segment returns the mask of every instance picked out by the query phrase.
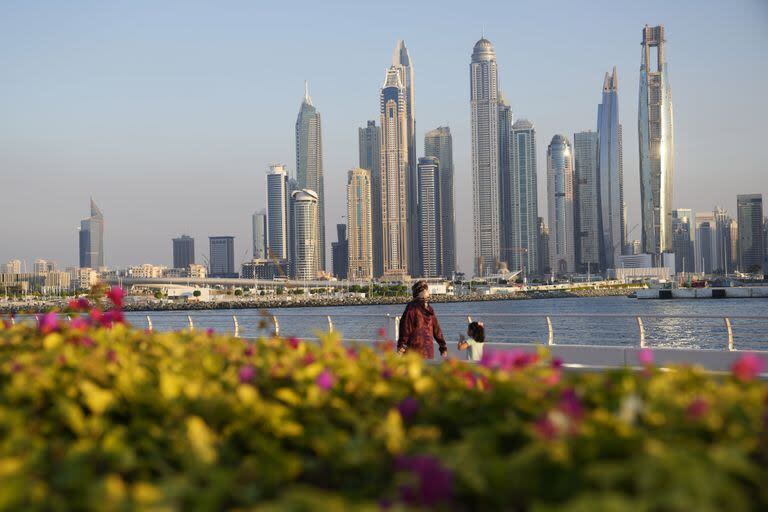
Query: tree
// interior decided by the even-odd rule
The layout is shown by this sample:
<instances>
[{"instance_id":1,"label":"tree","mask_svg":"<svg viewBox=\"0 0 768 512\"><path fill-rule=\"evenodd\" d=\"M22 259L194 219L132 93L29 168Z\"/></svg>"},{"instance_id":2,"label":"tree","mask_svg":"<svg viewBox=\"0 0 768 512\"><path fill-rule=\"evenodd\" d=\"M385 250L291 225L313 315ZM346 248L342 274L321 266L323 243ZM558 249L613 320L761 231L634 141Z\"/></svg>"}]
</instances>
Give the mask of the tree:
<instances>
[{"instance_id":1,"label":"tree","mask_svg":"<svg viewBox=\"0 0 768 512\"><path fill-rule=\"evenodd\" d=\"M202 293L201 292L200 290L194 290L193 295L195 297L200 297Z\"/></svg>"},{"instance_id":2,"label":"tree","mask_svg":"<svg viewBox=\"0 0 768 512\"><path fill-rule=\"evenodd\" d=\"M239 297L243 295L243 293L242 289L237 289L234 291L234 295Z\"/></svg>"}]
</instances>

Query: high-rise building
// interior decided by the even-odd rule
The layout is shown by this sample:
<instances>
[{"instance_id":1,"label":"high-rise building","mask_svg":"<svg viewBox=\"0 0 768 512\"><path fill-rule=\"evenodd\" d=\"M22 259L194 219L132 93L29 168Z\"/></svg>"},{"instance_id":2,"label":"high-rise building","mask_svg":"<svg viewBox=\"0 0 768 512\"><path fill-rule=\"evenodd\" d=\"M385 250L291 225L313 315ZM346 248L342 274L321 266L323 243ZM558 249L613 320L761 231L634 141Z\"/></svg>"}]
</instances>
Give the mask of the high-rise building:
<instances>
[{"instance_id":1,"label":"high-rise building","mask_svg":"<svg viewBox=\"0 0 768 512\"><path fill-rule=\"evenodd\" d=\"M406 91L398 67L392 65L387 72L380 96L381 120L381 196L381 210L382 224L380 228L382 233L382 255L383 275L389 278L397 279L409 275L409 232L407 215L408 211L408 125Z\"/></svg>"},{"instance_id":2,"label":"high-rise building","mask_svg":"<svg viewBox=\"0 0 768 512\"><path fill-rule=\"evenodd\" d=\"M539 266L538 221L536 138L534 124L524 118L513 123L511 130L511 177L509 181L509 194L510 208L509 221L504 223L502 228L506 233L507 244L503 250L507 252L507 259L511 271L521 270L525 274L538 275L543 269ZM548 259L545 267L549 267Z\"/></svg>"},{"instance_id":3,"label":"high-rise building","mask_svg":"<svg viewBox=\"0 0 768 512\"><path fill-rule=\"evenodd\" d=\"M373 120L368 120L366 128L359 128L359 167L371 172L371 218L373 229L372 247L373 267L373 277L380 277L383 273L383 266L381 202L381 130Z\"/></svg>"},{"instance_id":4,"label":"high-rise building","mask_svg":"<svg viewBox=\"0 0 768 512\"><path fill-rule=\"evenodd\" d=\"M354 280L370 280L374 276L373 261L373 231L374 227L372 219L372 172L361 167L348 171L347 190L348 262L348 278Z\"/></svg>"},{"instance_id":5,"label":"high-rise building","mask_svg":"<svg viewBox=\"0 0 768 512\"><path fill-rule=\"evenodd\" d=\"M673 193L674 161L673 112L665 51L664 26L651 27L646 25L643 30L641 67L640 72L639 104L638 123L640 167L642 234L643 252L654 255L655 264L661 267L660 254L671 250L672 244L671 218Z\"/></svg>"},{"instance_id":6,"label":"high-rise building","mask_svg":"<svg viewBox=\"0 0 768 512\"><path fill-rule=\"evenodd\" d=\"M14 260L9 260L7 264L2 265L2 268L0 268L0 273L17 274L22 273L22 264L21 260L17 259L12 259Z\"/></svg>"},{"instance_id":7,"label":"high-rise building","mask_svg":"<svg viewBox=\"0 0 768 512\"><path fill-rule=\"evenodd\" d=\"M266 211L262 209L252 214L252 244L253 242L252 253L253 259L257 259L262 260L267 258L267 231L267 215Z\"/></svg>"},{"instance_id":8,"label":"high-rise building","mask_svg":"<svg viewBox=\"0 0 768 512\"><path fill-rule=\"evenodd\" d=\"M392 66L398 71L404 91L405 106L407 149L406 191L407 205L408 253L408 268L412 274L415 269L420 269L419 252L411 249L417 246L418 240L417 196L418 190L416 139L415 134L415 109L414 66L404 41L398 40L392 59Z\"/></svg>"},{"instance_id":9,"label":"high-rise building","mask_svg":"<svg viewBox=\"0 0 768 512\"><path fill-rule=\"evenodd\" d=\"M294 216L293 216L295 244L293 253L294 273L294 278L298 280L311 280L316 279L319 270L317 257L318 231L318 195L314 190L303 189L292 192Z\"/></svg>"},{"instance_id":10,"label":"high-rise building","mask_svg":"<svg viewBox=\"0 0 768 512\"><path fill-rule=\"evenodd\" d=\"M622 128L619 119L618 80L616 66L610 75L606 73L603 86L602 101L598 106L597 126L598 134L598 171L600 216L599 221L601 232L600 236L601 262L603 269L616 268L618 258L627 244L626 221L626 209L623 190L623 159Z\"/></svg>"},{"instance_id":11,"label":"high-rise building","mask_svg":"<svg viewBox=\"0 0 768 512\"><path fill-rule=\"evenodd\" d=\"M598 133L591 131L575 132L573 149L574 157L574 206L575 230L575 244L577 268L580 272L595 272L601 270L601 258L600 241L602 234L601 224L600 191L600 182L598 172Z\"/></svg>"},{"instance_id":12,"label":"high-rise building","mask_svg":"<svg viewBox=\"0 0 768 512\"><path fill-rule=\"evenodd\" d=\"M298 189L306 189L315 191L318 197L317 231L318 239L316 261L320 270L326 269L325 247L324 182L321 122L320 114L314 106L308 92L308 86L305 81L305 92L296 123L296 175Z\"/></svg>"},{"instance_id":13,"label":"high-rise building","mask_svg":"<svg viewBox=\"0 0 768 512\"><path fill-rule=\"evenodd\" d=\"M237 278L239 274L235 271L234 260L234 236L211 236L209 239L209 262L210 268L208 274L211 277L224 278Z\"/></svg>"},{"instance_id":14,"label":"high-rise building","mask_svg":"<svg viewBox=\"0 0 768 512\"><path fill-rule=\"evenodd\" d=\"M337 224L337 241L332 244L332 258L333 274L337 279L344 280L348 278L349 256L349 241L347 237L347 224Z\"/></svg>"},{"instance_id":15,"label":"high-rise building","mask_svg":"<svg viewBox=\"0 0 768 512\"><path fill-rule=\"evenodd\" d=\"M513 215L512 200L512 147L511 132L514 116L511 107L499 90L498 113L498 148L499 154L498 159L499 177L498 181L499 193L499 227L500 245L499 264L506 268L511 268L513 251L511 251L513 245L511 239L511 228Z\"/></svg>"},{"instance_id":16,"label":"high-rise building","mask_svg":"<svg viewBox=\"0 0 768 512\"><path fill-rule=\"evenodd\" d=\"M290 241L289 226L289 201L290 203L288 176L286 169L283 165L276 164L271 166L266 178L267 186L267 221L268 259L290 259L289 246Z\"/></svg>"},{"instance_id":17,"label":"high-rise building","mask_svg":"<svg viewBox=\"0 0 768 512\"><path fill-rule=\"evenodd\" d=\"M570 143L564 135L555 135L547 149L547 192L550 236L549 241L550 264L552 273L563 275L575 272L575 236L573 185L573 157Z\"/></svg>"},{"instance_id":18,"label":"high-rise building","mask_svg":"<svg viewBox=\"0 0 768 512\"><path fill-rule=\"evenodd\" d=\"M452 146L452 136L448 126L437 128L426 133L425 138L425 157L437 157L439 164L440 186L440 205L441 211L440 216L442 251L441 259L442 265L442 275L447 278L452 278L456 271L456 243L455 220L454 191L454 170Z\"/></svg>"},{"instance_id":19,"label":"high-rise building","mask_svg":"<svg viewBox=\"0 0 768 512\"><path fill-rule=\"evenodd\" d=\"M475 275L487 275L495 272L500 256L500 242L499 165L499 102L497 68L495 52L491 42L482 37L474 46L470 66L471 134L472 156L473 204Z\"/></svg>"},{"instance_id":20,"label":"high-rise building","mask_svg":"<svg viewBox=\"0 0 768 512\"><path fill-rule=\"evenodd\" d=\"M538 235L538 259L537 266L538 270L537 274L544 275L551 273L549 253L549 230L542 217L537 217Z\"/></svg>"},{"instance_id":21,"label":"high-rise building","mask_svg":"<svg viewBox=\"0 0 768 512\"><path fill-rule=\"evenodd\" d=\"M91 212L90 217L81 221L79 233L79 264L80 268L89 268L98 269L104 266L104 251L103 242L104 220L102 213L92 198L90 199L90 208Z\"/></svg>"},{"instance_id":22,"label":"high-rise building","mask_svg":"<svg viewBox=\"0 0 768 512\"><path fill-rule=\"evenodd\" d=\"M736 262L737 254L734 250L734 235L737 239L738 235L736 227L736 223L730 216L726 210L716 206L713 213L715 221L715 255L714 272L720 274L726 274L733 273L736 269Z\"/></svg>"},{"instance_id":23,"label":"high-rise building","mask_svg":"<svg viewBox=\"0 0 768 512\"><path fill-rule=\"evenodd\" d=\"M423 277L437 277L443 274L442 269L442 260L441 197L441 185L439 161L436 157L425 157L418 160L418 208L419 230L419 243L418 250L420 254L419 260L421 264L418 276Z\"/></svg>"},{"instance_id":24,"label":"high-rise building","mask_svg":"<svg viewBox=\"0 0 768 512\"><path fill-rule=\"evenodd\" d=\"M696 260L694 268L697 273L712 274L715 269L717 251L715 242L716 234L716 223L712 212L695 213L695 258Z\"/></svg>"},{"instance_id":25,"label":"high-rise building","mask_svg":"<svg viewBox=\"0 0 768 512\"><path fill-rule=\"evenodd\" d=\"M759 272L764 265L766 255L765 250L764 233L762 225L763 213L763 203L762 194L746 194L737 196L738 240L738 269L742 272Z\"/></svg>"},{"instance_id":26,"label":"high-rise building","mask_svg":"<svg viewBox=\"0 0 768 512\"><path fill-rule=\"evenodd\" d=\"M675 209L672 213L673 249L675 256L675 267L677 272L684 273L692 272L695 268L695 260L693 218L692 210L688 209Z\"/></svg>"},{"instance_id":27,"label":"high-rise building","mask_svg":"<svg viewBox=\"0 0 768 512\"><path fill-rule=\"evenodd\" d=\"M194 238L187 235L183 235L172 239L173 255L173 268L180 269L189 267L191 264L195 264L195 259Z\"/></svg>"}]
</instances>

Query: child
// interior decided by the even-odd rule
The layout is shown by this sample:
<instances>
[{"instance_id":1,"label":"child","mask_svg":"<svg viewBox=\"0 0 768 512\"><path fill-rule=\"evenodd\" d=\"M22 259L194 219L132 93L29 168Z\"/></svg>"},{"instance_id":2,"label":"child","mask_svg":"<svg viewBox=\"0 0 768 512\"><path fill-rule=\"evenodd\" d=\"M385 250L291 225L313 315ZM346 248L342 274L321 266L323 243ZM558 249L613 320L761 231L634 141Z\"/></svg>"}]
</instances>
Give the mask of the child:
<instances>
[{"instance_id":1,"label":"child","mask_svg":"<svg viewBox=\"0 0 768 512\"><path fill-rule=\"evenodd\" d=\"M458 345L458 350L466 350L466 359L470 361L481 361L483 354L483 344L485 340L484 329L483 323L477 322L472 322L468 324L467 333L468 338L464 339L464 335L460 335Z\"/></svg>"}]
</instances>

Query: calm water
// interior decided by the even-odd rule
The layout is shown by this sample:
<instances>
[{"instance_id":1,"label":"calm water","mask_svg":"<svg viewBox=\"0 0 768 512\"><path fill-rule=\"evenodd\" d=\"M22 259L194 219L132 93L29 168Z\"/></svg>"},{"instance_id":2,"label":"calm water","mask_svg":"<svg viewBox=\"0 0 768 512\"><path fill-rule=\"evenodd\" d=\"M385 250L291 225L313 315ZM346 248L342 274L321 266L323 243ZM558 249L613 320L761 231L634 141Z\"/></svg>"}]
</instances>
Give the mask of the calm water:
<instances>
[{"instance_id":1,"label":"calm water","mask_svg":"<svg viewBox=\"0 0 768 512\"><path fill-rule=\"evenodd\" d=\"M768 350L768 299L686 300L640 300L621 297L550 299L434 304L446 341L454 341L466 328L466 315L484 322L488 341L525 343L547 342L547 327L545 318L499 318L492 314L514 313L587 315L597 313L640 315L664 314L669 315L760 316L758 320L732 319L735 345L739 349ZM328 329L326 315L331 315L336 330L346 339L376 339L380 328L392 325L385 315L400 315L404 305L380 306L318 307L310 308L275 308L268 311L278 317L281 335L306 338ZM723 349L727 342L727 333L722 319L663 319L643 318L647 346ZM556 344L638 345L638 328L634 318L585 318L552 318ZM149 312L155 330L178 330L188 327L187 313L192 317L196 330L211 328L217 331L231 333L233 329L232 314L238 317L241 337L256 337L271 331L272 326L259 330L259 322L265 319L263 311L242 309L186 312ZM139 327L147 326L146 313L128 313L128 321Z\"/></svg>"}]
</instances>

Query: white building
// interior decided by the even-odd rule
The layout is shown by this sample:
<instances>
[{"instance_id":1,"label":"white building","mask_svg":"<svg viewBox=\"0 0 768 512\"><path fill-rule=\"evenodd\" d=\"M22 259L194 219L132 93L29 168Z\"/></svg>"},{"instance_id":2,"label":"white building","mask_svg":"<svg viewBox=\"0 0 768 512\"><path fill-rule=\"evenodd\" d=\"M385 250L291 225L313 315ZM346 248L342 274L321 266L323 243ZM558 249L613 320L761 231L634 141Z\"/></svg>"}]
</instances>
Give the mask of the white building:
<instances>
[{"instance_id":1,"label":"white building","mask_svg":"<svg viewBox=\"0 0 768 512\"><path fill-rule=\"evenodd\" d=\"M312 280L316 278L319 270L317 249L318 239L317 229L318 199L317 193L311 190L303 189L292 193L294 216L294 235L295 239L294 256L294 277L298 280Z\"/></svg>"},{"instance_id":2,"label":"white building","mask_svg":"<svg viewBox=\"0 0 768 512\"><path fill-rule=\"evenodd\" d=\"M573 157L571 147L567 137L560 135L555 135L548 147L547 154L547 193L549 220L549 241L550 263L552 273L561 275L575 273L575 239L573 173Z\"/></svg>"}]
</instances>

